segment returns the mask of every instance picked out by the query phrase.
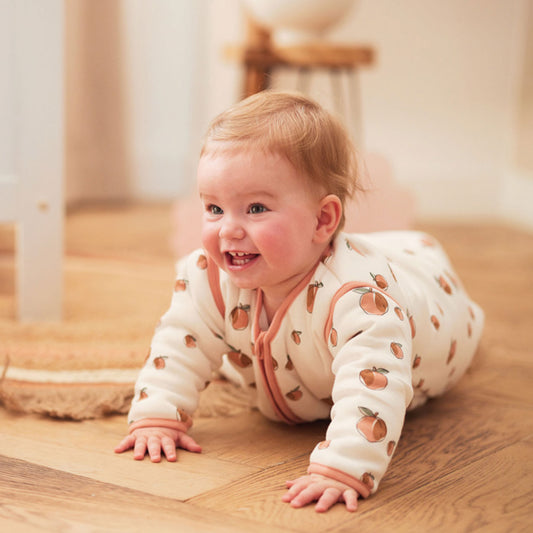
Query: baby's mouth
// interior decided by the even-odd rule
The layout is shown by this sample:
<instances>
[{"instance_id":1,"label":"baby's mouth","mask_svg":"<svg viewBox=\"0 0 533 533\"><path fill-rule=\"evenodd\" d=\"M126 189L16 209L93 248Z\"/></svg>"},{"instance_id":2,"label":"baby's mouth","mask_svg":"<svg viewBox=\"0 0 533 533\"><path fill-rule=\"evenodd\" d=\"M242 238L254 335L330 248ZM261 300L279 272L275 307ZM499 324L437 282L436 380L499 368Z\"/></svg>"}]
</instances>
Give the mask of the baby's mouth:
<instances>
[{"instance_id":1,"label":"baby's mouth","mask_svg":"<svg viewBox=\"0 0 533 533\"><path fill-rule=\"evenodd\" d=\"M253 254L242 252L226 252L226 256L228 263L232 266L243 266L247 264L257 257L258 257L258 254Z\"/></svg>"}]
</instances>

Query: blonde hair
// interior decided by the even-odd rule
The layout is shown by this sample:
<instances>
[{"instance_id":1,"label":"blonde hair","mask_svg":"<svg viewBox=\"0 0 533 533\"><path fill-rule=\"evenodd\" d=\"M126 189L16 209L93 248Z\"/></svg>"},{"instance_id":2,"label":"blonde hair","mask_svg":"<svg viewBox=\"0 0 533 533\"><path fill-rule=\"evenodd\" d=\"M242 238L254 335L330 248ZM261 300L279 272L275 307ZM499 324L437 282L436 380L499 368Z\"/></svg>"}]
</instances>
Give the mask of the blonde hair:
<instances>
[{"instance_id":1,"label":"blonde hair","mask_svg":"<svg viewBox=\"0 0 533 533\"><path fill-rule=\"evenodd\" d=\"M359 189L356 151L349 136L342 124L318 103L298 93L269 91L264 91L249 97L234 105L216 117L209 126L201 152L201 156L220 150L235 149L256 149L278 154L286 158L296 169L307 176L312 188L321 187L329 194L335 194L340 200L343 207L343 213L337 232L341 230L345 222L344 213L345 202Z\"/></svg>"}]
</instances>

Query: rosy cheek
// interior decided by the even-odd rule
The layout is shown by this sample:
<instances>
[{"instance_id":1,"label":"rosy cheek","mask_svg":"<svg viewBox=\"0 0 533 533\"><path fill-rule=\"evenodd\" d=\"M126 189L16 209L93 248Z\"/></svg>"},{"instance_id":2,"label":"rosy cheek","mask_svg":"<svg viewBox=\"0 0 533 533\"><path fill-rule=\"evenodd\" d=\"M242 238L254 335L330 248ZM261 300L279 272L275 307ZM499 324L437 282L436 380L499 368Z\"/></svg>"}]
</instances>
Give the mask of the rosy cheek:
<instances>
[{"instance_id":1,"label":"rosy cheek","mask_svg":"<svg viewBox=\"0 0 533 533\"><path fill-rule=\"evenodd\" d=\"M213 225L204 222L201 233L201 240L203 248L211 255L215 255L215 253L218 249L218 233L216 229Z\"/></svg>"}]
</instances>

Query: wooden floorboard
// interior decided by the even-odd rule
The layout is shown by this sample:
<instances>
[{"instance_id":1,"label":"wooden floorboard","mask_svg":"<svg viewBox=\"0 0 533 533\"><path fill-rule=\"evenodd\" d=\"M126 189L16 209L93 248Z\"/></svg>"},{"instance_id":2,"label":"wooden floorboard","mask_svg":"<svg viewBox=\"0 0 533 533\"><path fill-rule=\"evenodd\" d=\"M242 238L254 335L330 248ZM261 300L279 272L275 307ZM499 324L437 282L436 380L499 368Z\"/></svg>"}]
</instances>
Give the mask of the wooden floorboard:
<instances>
[{"instance_id":1,"label":"wooden floorboard","mask_svg":"<svg viewBox=\"0 0 533 533\"><path fill-rule=\"evenodd\" d=\"M225 517L217 513L187 505L174 498L148 494L139 486L139 490L132 490L119 485L101 482L81 476L19 460L0 456L0 475L2 480L0 484L0 529L5 532L18 531L158 531L198 532L200 523L202 531L227 532L253 530L268 532L269 528L255 522Z\"/></svg>"},{"instance_id":2,"label":"wooden floorboard","mask_svg":"<svg viewBox=\"0 0 533 533\"><path fill-rule=\"evenodd\" d=\"M531 531L533 512L533 489L530 476L524 476L524 470L531 461L533 449L532 440L523 440L511 446L503 448L463 467L453 469L450 473L431 481L412 491L397 495L386 503L364 513L364 520L359 524L357 530L362 532L375 531L372 524L379 524L378 531L389 531L409 533L413 531L425 531L449 533L458 531L471 532L511 532L515 533ZM349 526L340 528L334 531L347 533L353 531Z\"/></svg>"}]
</instances>

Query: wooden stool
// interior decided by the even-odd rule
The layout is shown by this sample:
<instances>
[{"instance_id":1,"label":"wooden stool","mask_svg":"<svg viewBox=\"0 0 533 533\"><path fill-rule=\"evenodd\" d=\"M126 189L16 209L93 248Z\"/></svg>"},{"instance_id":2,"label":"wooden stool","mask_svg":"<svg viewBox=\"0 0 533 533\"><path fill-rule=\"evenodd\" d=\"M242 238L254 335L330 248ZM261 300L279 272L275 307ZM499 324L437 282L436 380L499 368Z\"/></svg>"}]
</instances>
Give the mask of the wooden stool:
<instances>
[{"instance_id":1,"label":"wooden stool","mask_svg":"<svg viewBox=\"0 0 533 533\"><path fill-rule=\"evenodd\" d=\"M346 74L349 82L349 96L352 100L355 117L356 138L361 139L361 102L358 75L359 67L372 65L376 56L371 46L345 45L321 42L290 46L277 46L272 43L270 32L248 20L246 44L240 46L232 45L226 47L225 56L229 59L240 62L244 67L243 98L270 88L273 71L280 66L297 71L297 90L304 93L308 90L311 71L321 69L326 70L331 77L335 105L340 115L347 109L343 103L340 75Z\"/></svg>"}]
</instances>

